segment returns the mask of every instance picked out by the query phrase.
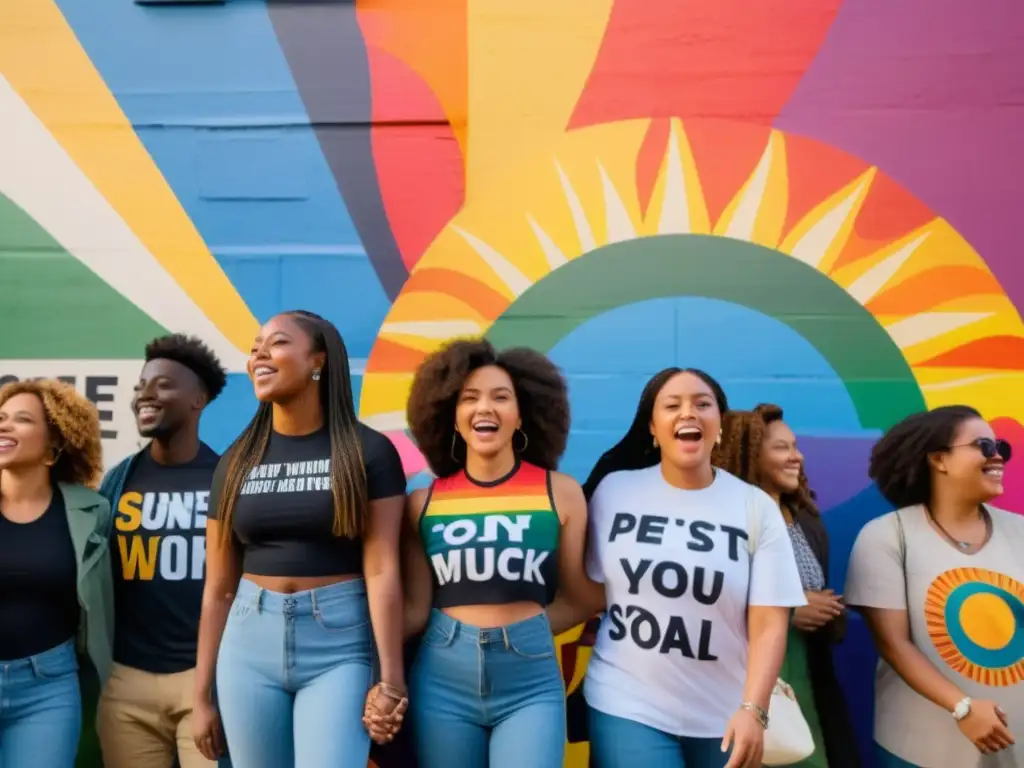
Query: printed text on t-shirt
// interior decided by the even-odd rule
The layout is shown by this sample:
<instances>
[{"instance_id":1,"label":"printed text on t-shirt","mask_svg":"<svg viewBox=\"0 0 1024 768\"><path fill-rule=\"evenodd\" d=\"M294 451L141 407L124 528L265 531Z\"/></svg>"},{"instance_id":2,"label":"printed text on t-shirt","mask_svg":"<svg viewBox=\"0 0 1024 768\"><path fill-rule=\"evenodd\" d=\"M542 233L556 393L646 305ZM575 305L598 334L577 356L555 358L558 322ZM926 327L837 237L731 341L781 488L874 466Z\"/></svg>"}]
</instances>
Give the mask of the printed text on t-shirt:
<instances>
[{"instance_id":1,"label":"printed text on t-shirt","mask_svg":"<svg viewBox=\"0 0 1024 768\"><path fill-rule=\"evenodd\" d=\"M713 622L707 618L687 623L683 616L671 615L662 623L655 614L641 605L612 603L607 609L610 625L609 638L614 641L630 640L642 650L655 650L663 654L678 652L684 657L704 661L714 661L718 658L713 651ZM687 536L686 549L698 553L707 553L722 545L727 546L729 561L738 562L741 556L746 557L746 532L740 528L699 520L687 520L656 515L635 515L620 511L614 516L608 538L609 545L621 536L629 536L636 544L660 547L668 533L675 527ZM688 592L695 602L708 606L714 605L721 597L726 576L724 572L699 566L687 567L673 560L658 558L656 549L648 557L618 559L627 581L629 595L638 595L645 582L658 594L669 599L680 598Z\"/></svg>"},{"instance_id":2,"label":"printed text on t-shirt","mask_svg":"<svg viewBox=\"0 0 1024 768\"><path fill-rule=\"evenodd\" d=\"M253 468L240 491L240 495L253 495L273 493L285 493L319 491L331 491L330 462L328 458L304 461L262 464Z\"/></svg>"}]
</instances>

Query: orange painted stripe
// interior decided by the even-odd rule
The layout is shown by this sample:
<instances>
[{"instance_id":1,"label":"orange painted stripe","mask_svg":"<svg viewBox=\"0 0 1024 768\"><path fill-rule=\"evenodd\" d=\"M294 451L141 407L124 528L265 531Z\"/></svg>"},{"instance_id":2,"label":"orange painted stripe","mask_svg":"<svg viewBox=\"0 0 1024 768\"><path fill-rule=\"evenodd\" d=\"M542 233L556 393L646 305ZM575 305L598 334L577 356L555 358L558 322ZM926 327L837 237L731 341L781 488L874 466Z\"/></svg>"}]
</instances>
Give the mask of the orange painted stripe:
<instances>
[{"instance_id":1,"label":"orange painted stripe","mask_svg":"<svg viewBox=\"0 0 1024 768\"><path fill-rule=\"evenodd\" d=\"M487 285L470 276L453 270L441 268L425 268L413 271L405 285L403 292L439 292L447 294L461 301L485 318L493 321L503 313L508 306L508 299Z\"/></svg>"},{"instance_id":2,"label":"orange painted stripe","mask_svg":"<svg viewBox=\"0 0 1024 768\"><path fill-rule=\"evenodd\" d=\"M987 368L998 370L1021 370L1024 365L1024 338L1011 336L994 336L972 341L917 364L916 367Z\"/></svg>"},{"instance_id":3,"label":"orange painted stripe","mask_svg":"<svg viewBox=\"0 0 1024 768\"><path fill-rule=\"evenodd\" d=\"M415 370L426 357L426 353L384 338L378 338L373 350L373 371L384 373L402 373Z\"/></svg>"},{"instance_id":4,"label":"orange painted stripe","mask_svg":"<svg viewBox=\"0 0 1024 768\"><path fill-rule=\"evenodd\" d=\"M952 266L932 269L909 278L901 284L884 291L865 305L873 315L888 315L907 316L926 311L947 301L974 295L1002 295L1003 291L995 277L985 270L966 266Z\"/></svg>"}]
</instances>

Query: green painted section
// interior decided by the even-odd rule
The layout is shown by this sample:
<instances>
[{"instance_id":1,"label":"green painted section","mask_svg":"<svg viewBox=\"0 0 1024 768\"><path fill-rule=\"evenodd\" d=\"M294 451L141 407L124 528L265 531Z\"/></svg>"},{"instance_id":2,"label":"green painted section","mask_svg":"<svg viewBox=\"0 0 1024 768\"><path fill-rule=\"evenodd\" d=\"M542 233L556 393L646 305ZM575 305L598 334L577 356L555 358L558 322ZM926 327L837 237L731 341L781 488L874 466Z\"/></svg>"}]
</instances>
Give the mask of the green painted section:
<instances>
[{"instance_id":1,"label":"green painted section","mask_svg":"<svg viewBox=\"0 0 1024 768\"><path fill-rule=\"evenodd\" d=\"M487 335L498 347L525 345L545 352L585 321L618 307L650 299L688 296L713 298L738 304L783 322L814 346L842 379L865 429L885 429L908 414L926 408L921 391L902 353L872 315L837 284L813 268L775 250L727 238L698 235L664 235L607 246L564 265L527 290L493 325Z\"/></svg>"},{"instance_id":2,"label":"green painted section","mask_svg":"<svg viewBox=\"0 0 1024 768\"><path fill-rule=\"evenodd\" d=\"M138 359L148 341L167 332L68 252L14 202L0 193L0 329L0 359Z\"/></svg>"}]
</instances>

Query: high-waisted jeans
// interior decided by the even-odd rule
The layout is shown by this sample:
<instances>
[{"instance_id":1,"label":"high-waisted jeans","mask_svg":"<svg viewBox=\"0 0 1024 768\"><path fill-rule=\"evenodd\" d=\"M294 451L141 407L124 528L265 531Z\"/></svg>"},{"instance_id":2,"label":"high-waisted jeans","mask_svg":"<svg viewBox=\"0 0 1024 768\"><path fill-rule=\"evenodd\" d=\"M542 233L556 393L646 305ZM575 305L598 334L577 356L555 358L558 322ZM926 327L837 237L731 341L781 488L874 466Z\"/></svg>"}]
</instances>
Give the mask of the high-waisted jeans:
<instances>
[{"instance_id":1,"label":"high-waisted jeans","mask_svg":"<svg viewBox=\"0 0 1024 768\"><path fill-rule=\"evenodd\" d=\"M364 581L356 579L313 590L287 594L268 591L243 578L239 586L221 642L216 671L218 703L232 761L238 768L366 768L370 739L361 721L365 699L371 684L372 635Z\"/></svg>"},{"instance_id":2,"label":"high-waisted jeans","mask_svg":"<svg viewBox=\"0 0 1024 768\"><path fill-rule=\"evenodd\" d=\"M46 651L20 660L0 661L0 768L74 768L82 724L82 708L77 659L74 641L70 640Z\"/></svg>"},{"instance_id":3,"label":"high-waisted jeans","mask_svg":"<svg viewBox=\"0 0 1024 768\"><path fill-rule=\"evenodd\" d=\"M410 676L410 720L420 768L562 768L566 736L565 715L565 692L550 626L545 613L504 627L480 628L458 622L440 611L433 611Z\"/></svg>"}]
</instances>

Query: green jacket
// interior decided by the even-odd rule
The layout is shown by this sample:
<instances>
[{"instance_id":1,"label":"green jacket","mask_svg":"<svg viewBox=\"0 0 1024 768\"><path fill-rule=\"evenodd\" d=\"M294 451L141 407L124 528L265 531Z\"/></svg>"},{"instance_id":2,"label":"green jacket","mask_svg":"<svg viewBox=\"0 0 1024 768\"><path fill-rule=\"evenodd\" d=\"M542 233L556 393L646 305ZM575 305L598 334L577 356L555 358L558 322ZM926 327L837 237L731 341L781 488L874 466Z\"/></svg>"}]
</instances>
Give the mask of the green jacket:
<instances>
[{"instance_id":1,"label":"green jacket","mask_svg":"<svg viewBox=\"0 0 1024 768\"><path fill-rule=\"evenodd\" d=\"M97 492L83 486L60 484L59 488L63 496L72 540L76 555L78 579L78 597L82 612L77 640L80 662L80 674L83 703L82 735L77 766L102 766L95 726L95 714L100 692L110 672L114 631L113 573L110 548L112 524L112 513L109 502Z\"/></svg>"}]
</instances>

